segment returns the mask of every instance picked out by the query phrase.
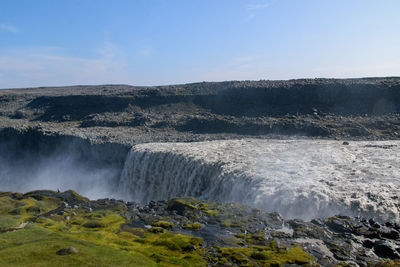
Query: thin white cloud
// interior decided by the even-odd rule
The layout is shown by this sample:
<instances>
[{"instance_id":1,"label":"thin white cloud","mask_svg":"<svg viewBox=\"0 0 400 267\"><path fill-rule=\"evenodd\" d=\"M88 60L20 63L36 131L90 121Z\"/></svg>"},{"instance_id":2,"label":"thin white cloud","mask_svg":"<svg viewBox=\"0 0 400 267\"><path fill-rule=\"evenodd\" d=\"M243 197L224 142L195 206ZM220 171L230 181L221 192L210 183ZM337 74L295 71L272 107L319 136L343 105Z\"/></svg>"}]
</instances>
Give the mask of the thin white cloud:
<instances>
[{"instance_id":1,"label":"thin white cloud","mask_svg":"<svg viewBox=\"0 0 400 267\"><path fill-rule=\"evenodd\" d=\"M154 53L154 51L150 48L146 48L139 50L138 53L143 56L148 56Z\"/></svg>"},{"instance_id":2,"label":"thin white cloud","mask_svg":"<svg viewBox=\"0 0 400 267\"><path fill-rule=\"evenodd\" d=\"M272 5L272 1L271 0L269 1L265 1L257 3L250 4L246 5L245 9L246 13L246 18L247 20L251 20L255 18L257 13L264 9L265 9L271 6Z\"/></svg>"},{"instance_id":3,"label":"thin white cloud","mask_svg":"<svg viewBox=\"0 0 400 267\"><path fill-rule=\"evenodd\" d=\"M236 57L232 59L232 63L236 63L240 64L243 63L247 63L255 60L256 58L253 56L238 56L240 57Z\"/></svg>"},{"instance_id":4,"label":"thin white cloud","mask_svg":"<svg viewBox=\"0 0 400 267\"><path fill-rule=\"evenodd\" d=\"M97 54L99 54L101 57L109 59L121 58L122 57L120 49L115 44L108 42L103 45L103 46L96 50Z\"/></svg>"},{"instance_id":5,"label":"thin white cloud","mask_svg":"<svg viewBox=\"0 0 400 267\"><path fill-rule=\"evenodd\" d=\"M129 71L127 64L123 57L118 55L115 48L108 46L98 50L97 57L88 58L66 55L62 49L46 48L40 48L9 51L0 51L0 88L30 87L39 86L50 86L80 84L134 83L134 78Z\"/></svg>"},{"instance_id":6,"label":"thin white cloud","mask_svg":"<svg viewBox=\"0 0 400 267\"><path fill-rule=\"evenodd\" d=\"M259 9L264 9L270 6L271 4L270 2L266 2L264 3L254 4L250 4L246 6L246 10L250 11L261 10Z\"/></svg>"},{"instance_id":7,"label":"thin white cloud","mask_svg":"<svg viewBox=\"0 0 400 267\"><path fill-rule=\"evenodd\" d=\"M253 20L251 19L255 18L256 15L253 13L249 14L248 14L246 18L249 20Z\"/></svg>"},{"instance_id":8,"label":"thin white cloud","mask_svg":"<svg viewBox=\"0 0 400 267\"><path fill-rule=\"evenodd\" d=\"M190 75L194 80L203 81L249 80L257 80L264 79L281 80L301 78L313 78L318 77L331 78L348 78L390 76L399 76L400 70L400 62L395 62L389 63L384 59L372 60L364 64L347 62L322 62L317 60L308 62L301 59L303 58L293 58L290 63L286 60L278 61L276 58L268 56L258 56L244 55L233 58L229 61L218 66L208 68L198 69Z\"/></svg>"},{"instance_id":9,"label":"thin white cloud","mask_svg":"<svg viewBox=\"0 0 400 267\"><path fill-rule=\"evenodd\" d=\"M18 29L14 26L7 24L0 23L0 31L7 32L15 33L18 32Z\"/></svg>"}]
</instances>

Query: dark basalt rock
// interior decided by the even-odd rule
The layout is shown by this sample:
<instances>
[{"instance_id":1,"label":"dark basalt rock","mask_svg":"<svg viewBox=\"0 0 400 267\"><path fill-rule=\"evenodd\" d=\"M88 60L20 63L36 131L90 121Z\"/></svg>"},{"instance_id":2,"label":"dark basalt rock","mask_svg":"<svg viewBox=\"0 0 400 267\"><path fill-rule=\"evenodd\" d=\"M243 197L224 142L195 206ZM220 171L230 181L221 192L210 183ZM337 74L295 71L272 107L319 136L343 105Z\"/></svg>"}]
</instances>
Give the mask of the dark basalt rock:
<instances>
[{"instance_id":1,"label":"dark basalt rock","mask_svg":"<svg viewBox=\"0 0 400 267\"><path fill-rule=\"evenodd\" d=\"M400 236L399 232L393 229L389 229L385 228L387 229L380 229L378 232L378 233L381 237L389 239L396 240L400 238Z\"/></svg>"},{"instance_id":2,"label":"dark basalt rock","mask_svg":"<svg viewBox=\"0 0 400 267\"><path fill-rule=\"evenodd\" d=\"M400 254L396 251L396 247L392 242L381 240L380 240L376 242L374 246L374 252L379 256L384 258L395 259L400 259Z\"/></svg>"},{"instance_id":3,"label":"dark basalt rock","mask_svg":"<svg viewBox=\"0 0 400 267\"><path fill-rule=\"evenodd\" d=\"M329 219L326 223L329 229L339 233L350 233L354 232L352 226L347 220L351 219L348 217L340 217L336 216L338 217L333 217Z\"/></svg>"},{"instance_id":4,"label":"dark basalt rock","mask_svg":"<svg viewBox=\"0 0 400 267\"><path fill-rule=\"evenodd\" d=\"M272 240L281 245L299 242L303 249L315 257L319 263L325 266L333 266L340 262L352 262L362 266L367 266L369 262L380 262L382 258L396 259L398 253L396 243L386 243L387 238L392 237L393 241L400 242L396 235L393 223L388 223L383 226L373 220L367 220L358 217L336 216L325 219L315 219L310 222L305 222L301 220L283 220L277 213L268 213L261 210L247 210L240 205L226 204L221 203L213 206L206 205L192 198L177 198L167 201L152 201L147 205L136 210L136 216L141 219L129 223L133 226L148 225L155 221L167 218L174 226L174 231L193 234L202 237L207 244L215 244L221 246L248 245L263 245ZM203 225L200 230L192 231L184 226L194 222L199 222ZM161 231L162 228L154 227L149 231ZM251 237L239 241L231 242L246 236ZM127 206L136 206L132 204Z\"/></svg>"},{"instance_id":5,"label":"dark basalt rock","mask_svg":"<svg viewBox=\"0 0 400 267\"><path fill-rule=\"evenodd\" d=\"M181 199L172 199L168 201L168 209L175 212L180 215L184 215L186 211L191 211L196 209L196 207L192 204L190 202L184 201Z\"/></svg>"},{"instance_id":6,"label":"dark basalt rock","mask_svg":"<svg viewBox=\"0 0 400 267\"><path fill-rule=\"evenodd\" d=\"M369 249L373 248L375 244L375 242L369 239L365 239L362 244L363 246Z\"/></svg>"}]
</instances>

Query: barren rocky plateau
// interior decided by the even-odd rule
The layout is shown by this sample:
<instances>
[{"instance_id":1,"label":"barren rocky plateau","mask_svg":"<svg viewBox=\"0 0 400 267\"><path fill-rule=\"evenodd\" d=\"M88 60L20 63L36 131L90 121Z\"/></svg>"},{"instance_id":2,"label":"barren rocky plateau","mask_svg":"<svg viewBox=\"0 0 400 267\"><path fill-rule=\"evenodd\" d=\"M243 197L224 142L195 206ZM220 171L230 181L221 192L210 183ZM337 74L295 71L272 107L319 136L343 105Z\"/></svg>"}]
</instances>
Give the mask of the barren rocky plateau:
<instances>
[{"instance_id":1,"label":"barren rocky plateau","mask_svg":"<svg viewBox=\"0 0 400 267\"><path fill-rule=\"evenodd\" d=\"M281 81L247 81L207 82L177 85L148 87L123 85L48 87L0 90L0 127L2 131L12 129L22 133L32 129L46 135L57 135L83 137L93 143L117 143L127 145L149 142L196 141L250 137L257 138L321 138L347 140L391 140L400 138L400 78L396 77L381 78L341 79L308 79Z\"/></svg>"}]
</instances>

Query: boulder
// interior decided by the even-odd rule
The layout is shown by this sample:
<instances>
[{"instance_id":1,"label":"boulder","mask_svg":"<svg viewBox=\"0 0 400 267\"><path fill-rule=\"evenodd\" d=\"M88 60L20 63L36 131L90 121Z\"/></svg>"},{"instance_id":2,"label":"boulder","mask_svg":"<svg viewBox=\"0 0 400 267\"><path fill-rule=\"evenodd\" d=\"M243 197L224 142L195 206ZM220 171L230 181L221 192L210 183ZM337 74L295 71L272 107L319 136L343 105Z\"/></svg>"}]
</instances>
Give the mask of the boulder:
<instances>
[{"instance_id":1,"label":"boulder","mask_svg":"<svg viewBox=\"0 0 400 267\"><path fill-rule=\"evenodd\" d=\"M64 255L77 254L78 252L79 251L75 248L73 247L69 247L67 248L63 248L57 251L56 254L58 255L62 255L60 256Z\"/></svg>"},{"instance_id":2,"label":"boulder","mask_svg":"<svg viewBox=\"0 0 400 267\"><path fill-rule=\"evenodd\" d=\"M399 232L393 229L380 229L379 232L380 236L384 238L395 240L399 239L400 237L400 236Z\"/></svg>"},{"instance_id":3,"label":"boulder","mask_svg":"<svg viewBox=\"0 0 400 267\"><path fill-rule=\"evenodd\" d=\"M388 241L378 240L380 241L375 242L374 249L375 254L379 256L380 257L392 259L400 259L400 255L396 250L396 248L394 244Z\"/></svg>"}]
</instances>

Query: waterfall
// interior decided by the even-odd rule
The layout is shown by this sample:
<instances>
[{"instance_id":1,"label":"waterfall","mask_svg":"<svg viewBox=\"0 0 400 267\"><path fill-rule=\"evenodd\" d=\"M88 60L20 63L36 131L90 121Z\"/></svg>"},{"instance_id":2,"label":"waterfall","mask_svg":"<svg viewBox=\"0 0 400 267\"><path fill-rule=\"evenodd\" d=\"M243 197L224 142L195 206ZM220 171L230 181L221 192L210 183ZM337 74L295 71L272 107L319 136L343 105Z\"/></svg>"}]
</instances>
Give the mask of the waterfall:
<instances>
[{"instance_id":1,"label":"waterfall","mask_svg":"<svg viewBox=\"0 0 400 267\"><path fill-rule=\"evenodd\" d=\"M120 177L118 189L119 196L126 200L146 203L152 200L164 200L179 196L192 196L200 199L239 202L271 211L277 211L287 218L299 218L308 220L313 218L331 216L337 214L370 217L374 217L379 220L399 220L399 201L397 195L400 189L400 142L352 142L346 146L339 141L317 140L267 140L243 139L189 143L156 143L140 144L133 147L128 154Z\"/></svg>"},{"instance_id":2,"label":"waterfall","mask_svg":"<svg viewBox=\"0 0 400 267\"><path fill-rule=\"evenodd\" d=\"M240 179L240 177L236 177L234 173L224 173L221 162L209 163L201 159L196 159L192 157L168 151L150 151L147 149L133 148L128 155L121 176L119 187L119 192L124 199L145 203L151 200L163 200L178 196L193 196L200 199L209 199L221 201L242 201L249 197L245 190L245 181Z\"/></svg>"}]
</instances>

